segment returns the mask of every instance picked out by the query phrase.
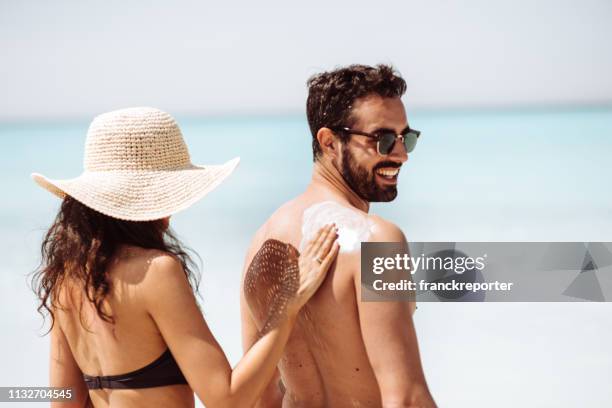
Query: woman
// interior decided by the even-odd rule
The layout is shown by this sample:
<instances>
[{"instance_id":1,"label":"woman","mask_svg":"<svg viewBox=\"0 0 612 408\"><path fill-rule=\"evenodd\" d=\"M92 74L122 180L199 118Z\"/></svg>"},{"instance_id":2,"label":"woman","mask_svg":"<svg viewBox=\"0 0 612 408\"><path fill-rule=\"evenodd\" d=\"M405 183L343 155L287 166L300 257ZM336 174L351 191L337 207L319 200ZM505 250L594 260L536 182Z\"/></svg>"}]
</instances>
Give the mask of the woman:
<instances>
[{"instance_id":1,"label":"woman","mask_svg":"<svg viewBox=\"0 0 612 408\"><path fill-rule=\"evenodd\" d=\"M92 122L87 135L83 175L73 180L51 180L33 173L34 180L44 188L63 198L61 208L43 243L41 267L35 276L36 289L41 301L39 309L49 311L51 318L50 386L73 388L74 399L56 406L171 407L194 406L194 391L207 407L248 407L254 404L272 376L300 309L319 287L338 251L335 228L331 225L324 227L301 255L296 289L280 309L272 312L282 316L275 327L265 333L233 370L209 329L195 300L190 258L168 229L170 216L192 204L214 188L235 169L237 158L221 166L193 166L178 126L170 115L152 108L131 108L101 115Z\"/></svg>"}]
</instances>

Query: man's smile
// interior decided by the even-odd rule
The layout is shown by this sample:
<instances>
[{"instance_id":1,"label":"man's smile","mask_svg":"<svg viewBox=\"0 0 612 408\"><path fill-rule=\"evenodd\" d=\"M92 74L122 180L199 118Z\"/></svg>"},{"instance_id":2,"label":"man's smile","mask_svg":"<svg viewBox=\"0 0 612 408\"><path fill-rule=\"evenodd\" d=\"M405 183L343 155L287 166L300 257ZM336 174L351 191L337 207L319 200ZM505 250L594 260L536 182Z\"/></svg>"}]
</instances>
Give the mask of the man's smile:
<instances>
[{"instance_id":1,"label":"man's smile","mask_svg":"<svg viewBox=\"0 0 612 408\"><path fill-rule=\"evenodd\" d=\"M375 170L376 175L380 179L386 184L396 184L397 182L398 176L400 169L399 167L382 167Z\"/></svg>"}]
</instances>

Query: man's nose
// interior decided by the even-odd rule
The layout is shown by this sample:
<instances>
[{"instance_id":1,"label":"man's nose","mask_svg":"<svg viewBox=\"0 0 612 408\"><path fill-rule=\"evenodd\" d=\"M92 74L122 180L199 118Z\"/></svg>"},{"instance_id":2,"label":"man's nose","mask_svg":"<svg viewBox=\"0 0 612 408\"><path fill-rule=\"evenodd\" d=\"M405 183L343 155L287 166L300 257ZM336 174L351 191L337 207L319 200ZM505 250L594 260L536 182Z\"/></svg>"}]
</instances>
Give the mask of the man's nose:
<instances>
[{"instance_id":1,"label":"man's nose","mask_svg":"<svg viewBox=\"0 0 612 408\"><path fill-rule=\"evenodd\" d=\"M394 145L392 150L389 155L389 159L397 161L402 163L406 162L408 158L408 154L405 147L403 137L398 137Z\"/></svg>"}]
</instances>

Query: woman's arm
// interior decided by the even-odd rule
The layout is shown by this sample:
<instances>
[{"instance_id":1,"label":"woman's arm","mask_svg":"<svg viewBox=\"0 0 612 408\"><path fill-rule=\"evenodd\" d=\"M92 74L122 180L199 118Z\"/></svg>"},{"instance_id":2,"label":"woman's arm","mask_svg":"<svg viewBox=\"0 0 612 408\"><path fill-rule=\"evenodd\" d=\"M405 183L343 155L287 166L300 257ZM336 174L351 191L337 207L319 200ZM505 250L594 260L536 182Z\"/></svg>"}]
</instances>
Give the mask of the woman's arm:
<instances>
[{"instance_id":1,"label":"woman's arm","mask_svg":"<svg viewBox=\"0 0 612 408\"><path fill-rule=\"evenodd\" d=\"M87 405L89 398L88 390L84 381L82 373L75 360L70 349L66 338L57 321L55 321L51 331L50 346L50 387L71 388L73 397L70 402L51 402L51 408L81 408Z\"/></svg>"},{"instance_id":2,"label":"woman's arm","mask_svg":"<svg viewBox=\"0 0 612 408\"><path fill-rule=\"evenodd\" d=\"M333 225L321 229L317 237L308 246L300 257L300 283L298 291L286 307L284 318L253 345L233 370L221 348L210 331L196 303L195 298L179 262L171 256L162 256L153 261L143 284L147 307L189 384L204 404L209 408L222 407L250 407L254 404L271 379L289 337L299 310L316 291L324 279L327 271L337 255L336 231Z\"/></svg>"},{"instance_id":3,"label":"woman's arm","mask_svg":"<svg viewBox=\"0 0 612 408\"><path fill-rule=\"evenodd\" d=\"M252 316L246 301L243 288L241 286L240 295L240 301L241 321L242 333L243 353L247 353L250 348L255 344L260 337L260 333ZM280 388L281 377L277 366L272 378L262 393L255 406L257 408L274 408L282 406L282 401L285 393Z\"/></svg>"}]
</instances>

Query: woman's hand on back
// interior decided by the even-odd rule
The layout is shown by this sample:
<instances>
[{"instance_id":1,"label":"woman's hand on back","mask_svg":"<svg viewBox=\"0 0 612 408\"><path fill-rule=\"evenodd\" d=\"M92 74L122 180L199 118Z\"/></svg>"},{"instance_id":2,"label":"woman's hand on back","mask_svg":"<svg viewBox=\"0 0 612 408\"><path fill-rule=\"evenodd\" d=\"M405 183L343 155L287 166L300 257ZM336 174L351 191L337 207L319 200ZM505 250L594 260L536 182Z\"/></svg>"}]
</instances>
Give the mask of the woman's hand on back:
<instances>
[{"instance_id":1,"label":"woman's hand on back","mask_svg":"<svg viewBox=\"0 0 612 408\"><path fill-rule=\"evenodd\" d=\"M295 322L297 313L316 291L323 281L338 252L335 229L332 224L321 229L300 255L299 266L299 285L295 294L289 301L285 318L255 343L233 370L205 321L180 263L176 258L168 255L161 255L152 260L142 285L142 294L148 311L158 328L189 384L201 400L207 407L240 408L254 405L272 377Z\"/></svg>"},{"instance_id":2,"label":"woman's hand on back","mask_svg":"<svg viewBox=\"0 0 612 408\"><path fill-rule=\"evenodd\" d=\"M332 264L335 260L339 250L339 245L337 241L337 229L335 224L329 224L320 228L315 236L306 246L300 255L299 260L299 287L294 297L289 301L288 308L289 314L297 314L301 308L314 294L325 279Z\"/></svg>"},{"instance_id":3,"label":"woman's hand on back","mask_svg":"<svg viewBox=\"0 0 612 408\"><path fill-rule=\"evenodd\" d=\"M338 253L337 236L335 226L331 224L320 229L314 239L307 244L299 258L299 283L294 295L288 302L285 316L253 345L233 369L205 321L181 263L175 256L159 251L151 251L148 268L134 295L141 299L144 307L157 327L161 336L172 353L189 385L207 407L238 408L252 406L261 395L272 378L296 320L298 311L313 295L321 285ZM73 361L73 376L81 375L77 365ZM83 389L81 395L87 395L84 382L78 377ZM59 382L77 383L74 379ZM65 340L65 350L69 346ZM92 402L88 398L86 404Z\"/></svg>"}]
</instances>

